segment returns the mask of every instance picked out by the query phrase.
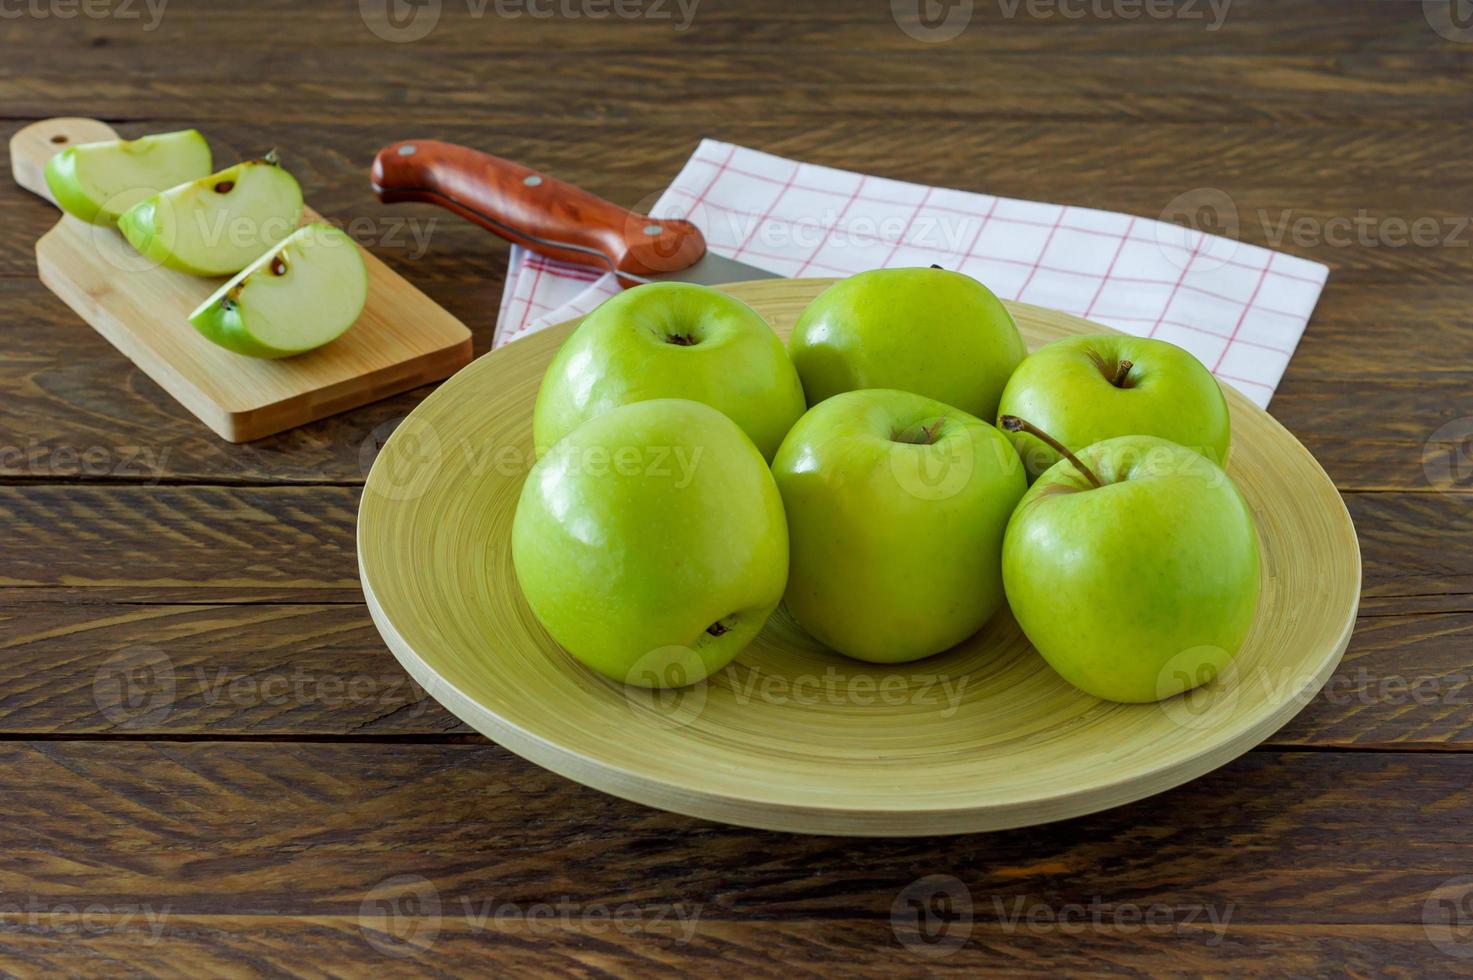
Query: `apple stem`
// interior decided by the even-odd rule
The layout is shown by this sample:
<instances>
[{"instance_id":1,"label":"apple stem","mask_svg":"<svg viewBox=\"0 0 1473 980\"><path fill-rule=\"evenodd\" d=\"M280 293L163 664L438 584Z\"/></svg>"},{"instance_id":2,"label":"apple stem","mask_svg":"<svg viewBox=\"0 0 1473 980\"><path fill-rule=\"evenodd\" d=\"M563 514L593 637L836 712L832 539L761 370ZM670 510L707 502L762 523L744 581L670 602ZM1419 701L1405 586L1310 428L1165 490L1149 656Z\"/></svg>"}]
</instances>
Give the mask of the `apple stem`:
<instances>
[{"instance_id":1,"label":"apple stem","mask_svg":"<svg viewBox=\"0 0 1473 980\"><path fill-rule=\"evenodd\" d=\"M946 419L945 415L937 418L929 425L914 423L905 429L892 433L892 441L916 445L932 445L936 436Z\"/></svg>"},{"instance_id":2,"label":"apple stem","mask_svg":"<svg viewBox=\"0 0 1473 980\"><path fill-rule=\"evenodd\" d=\"M1103 484L1099 477L1072 452L1048 433L1023 419L1010 415L1003 415L999 421L1002 428L1010 432L1024 432L1039 439L1066 459L1096 488L1102 488Z\"/></svg>"},{"instance_id":3,"label":"apple stem","mask_svg":"<svg viewBox=\"0 0 1473 980\"><path fill-rule=\"evenodd\" d=\"M1133 367L1133 362L1127 359L1122 359L1118 365L1116 373L1112 381L1113 385L1118 388L1123 388L1130 372Z\"/></svg>"}]
</instances>

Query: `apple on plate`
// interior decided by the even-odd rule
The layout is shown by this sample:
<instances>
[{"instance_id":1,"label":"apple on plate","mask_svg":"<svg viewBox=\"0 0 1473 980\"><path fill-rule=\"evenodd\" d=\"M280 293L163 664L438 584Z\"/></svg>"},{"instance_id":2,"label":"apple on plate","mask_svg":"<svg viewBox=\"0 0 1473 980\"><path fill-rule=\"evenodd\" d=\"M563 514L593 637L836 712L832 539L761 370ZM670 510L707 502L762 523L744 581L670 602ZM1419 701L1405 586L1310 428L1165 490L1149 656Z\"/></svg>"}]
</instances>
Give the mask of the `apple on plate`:
<instances>
[{"instance_id":1,"label":"apple on plate","mask_svg":"<svg viewBox=\"0 0 1473 980\"><path fill-rule=\"evenodd\" d=\"M1217 381L1200 361L1181 347L1156 339L1113 334L1064 338L1040 348L1019 365L1004 389L998 413L1023 418L1076 452L1105 439L1127 435L1153 435L1191 448L1225 467L1230 444L1230 423L1227 402ZM1033 480L1061 459L1056 451L1028 432L1009 433Z\"/></svg>"},{"instance_id":2,"label":"apple on plate","mask_svg":"<svg viewBox=\"0 0 1473 980\"><path fill-rule=\"evenodd\" d=\"M1008 378L1027 353L1013 316L988 288L966 275L934 267L869 270L829 286L804 309L789 339L789 353L801 379L807 402L810 407L836 394L856 389L885 388L915 392L989 421L996 417L998 402Z\"/></svg>"},{"instance_id":3,"label":"apple on plate","mask_svg":"<svg viewBox=\"0 0 1473 980\"><path fill-rule=\"evenodd\" d=\"M1153 436L1122 436L1091 445L1045 471L1024 496L1008 524L1002 555L1002 571L1008 602L1021 629L1045 660L1070 683L1091 695L1111 701L1139 703L1163 700L1210 680L1229 663L1246 638L1258 603L1260 583L1259 546L1252 515L1234 484L1215 463L1192 450ZM1048 434L1020 419L1005 418L1002 425L1048 439Z\"/></svg>"},{"instance_id":4,"label":"apple on plate","mask_svg":"<svg viewBox=\"0 0 1473 980\"><path fill-rule=\"evenodd\" d=\"M814 406L787 435L772 468L787 513L790 542L790 572L785 601L794 619L818 641L850 657L874 663L904 663L940 652L973 635L999 609L1003 600L1001 553L1006 521L1027 487L1022 467L1006 439L992 425L955 408L914 393L884 389L867 389L838 394Z\"/></svg>"},{"instance_id":5,"label":"apple on plate","mask_svg":"<svg viewBox=\"0 0 1473 980\"><path fill-rule=\"evenodd\" d=\"M44 171L46 183L58 205L68 213L90 223L107 225L115 223L121 214L144 199L176 185L210 174L212 159L208 144L198 130L191 129L142 137L134 140L117 139L70 146L49 159Z\"/></svg>"},{"instance_id":6,"label":"apple on plate","mask_svg":"<svg viewBox=\"0 0 1473 980\"><path fill-rule=\"evenodd\" d=\"M734 297L705 286L674 282L639 285L607 300L586 317L560 348L544 376L534 412L534 438L539 451L544 451L583 422L617 406L655 398L689 399L707 404L733 419L769 461L786 433L804 410L801 385L780 339L758 313Z\"/></svg>"},{"instance_id":7,"label":"apple on plate","mask_svg":"<svg viewBox=\"0 0 1473 980\"><path fill-rule=\"evenodd\" d=\"M579 661L612 679L641 687L677 687L693 683L724 667L756 636L781 599L788 572L788 538L782 503L767 464L749 438L725 414L691 400L655 399L611 408L574 429L536 463L525 482L513 522L512 551L516 576L533 614L553 638Z\"/></svg>"},{"instance_id":8,"label":"apple on plate","mask_svg":"<svg viewBox=\"0 0 1473 980\"><path fill-rule=\"evenodd\" d=\"M302 192L295 178L271 157L261 160L247 161L205 177L175 186L138 203L119 217L118 228L133 247L147 259L179 271L202 276L234 275L298 228L303 208Z\"/></svg>"},{"instance_id":9,"label":"apple on plate","mask_svg":"<svg viewBox=\"0 0 1473 980\"><path fill-rule=\"evenodd\" d=\"M312 223L299 229L232 278L191 313L189 320L204 337L236 353L265 358L280 358L311 350L334 340L354 324L367 302L367 270L357 245L345 232L325 223Z\"/></svg>"}]
</instances>

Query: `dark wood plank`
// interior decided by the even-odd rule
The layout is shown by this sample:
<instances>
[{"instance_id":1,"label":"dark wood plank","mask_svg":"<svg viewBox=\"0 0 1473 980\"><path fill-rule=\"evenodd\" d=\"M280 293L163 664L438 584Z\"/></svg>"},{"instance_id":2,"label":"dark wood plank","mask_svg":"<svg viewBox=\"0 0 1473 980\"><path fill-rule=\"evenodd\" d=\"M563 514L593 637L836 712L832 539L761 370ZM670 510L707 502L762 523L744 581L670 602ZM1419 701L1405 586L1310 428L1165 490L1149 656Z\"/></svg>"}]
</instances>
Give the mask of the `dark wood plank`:
<instances>
[{"instance_id":1,"label":"dark wood plank","mask_svg":"<svg viewBox=\"0 0 1473 980\"><path fill-rule=\"evenodd\" d=\"M1467 610L1473 607L1473 564L1457 551L1461 546L1453 543L1473 533L1473 511L1465 494L1425 494L1369 493L1345 495L1359 537L1363 563L1362 607L1368 611L1382 613L1393 611Z\"/></svg>"},{"instance_id":2,"label":"dark wood plank","mask_svg":"<svg viewBox=\"0 0 1473 980\"><path fill-rule=\"evenodd\" d=\"M0 349L0 478L47 481L78 479L133 483L179 480L258 483L309 482L361 483L383 438L432 388L422 389L241 447L223 443L33 280L0 278L0 298L9 316ZM1416 290L1390 285L1338 288L1331 285L1270 409L1315 455L1338 485L1347 490L1473 490L1473 462L1457 433L1473 431L1473 421L1454 432L1443 427L1460 419L1473 419L1473 340L1460 315L1470 298L1467 286L1434 286ZM495 298L480 284L429 283L424 288L454 314L475 325L478 351L488 348Z\"/></svg>"},{"instance_id":3,"label":"dark wood plank","mask_svg":"<svg viewBox=\"0 0 1473 980\"><path fill-rule=\"evenodd\" d=\"M0 608L0 733L47 732L81 736L91 734L185 734L207 732L214 736L321 736L368 738L474 734L415 685L385 648L363 605L256 604L232 606L109 605L44 603Z\"/></svg>"},{"instance_id":4,"label":"dark wood plank","mask_svg":"<svg viewBox=\"0 0 1473 980\"><path fill-rule=\"evenodd\" d=\"M1311 451L1343 492L1391 490L1427 494L1459 494L1465 503L1473 489L1473 453L1467 440L1473 433L1473 377L1430 373L1420 379L1333 379L1314 376L1311 370L1293 362L1271 406L1271 413Z\"/></svg>"},{"instance_id":5,"label":"dark wood plank","mask_svg":"<svg viewBox=\"0 0 1473 980\"><path fill-rule=\"evenodd\" d=\"M281 145L312 201L473 328L479 353L489 348L507 249L500 242L433 209L375 204L363 178L371 153L388 140L425 133L525 160L630 206L663 188L703 135L901 179L1156 217L1182 191L1215 186L1233 198L1240 237L1329 264L1331 281L1272 408L1346 490L1365 553L1363 615L1338 675L1269 745L1186 787L1104 814L1031 830L952 839L860 841L747 832L648 810L556 778L476 736L413 687L381 644L360 601L352 536L359 488L377 444L424 390L245 447L221 445L34 281L33 245L56 215L9 181L0 238L0 789L9 819L0 822L0 973L24 975L391 973L395 975L729 973L748 975L1075 974L1473 975L1466 941L1431 942L1436 889L1473 867L1468 638L1473 625L1473 461L1459 425L1473 416L1470 331L1473 183L1463 163L1473 151L1473 47L1438 38L1419 3L1233 0L1221 31L1193 18L1041 15L978 2L968 29L947 44L919 44L898 27L887 4L701 1L689 32L660 19L471 16L478 4L444 3L438 29L414 44L383 42L352 5L171 0L155 30L127 17L53 16L58 4L0 18L0 139L32 119L72 113L108 118L128 135L201 124L223 158ZM905 889L928 874L955 875L974 906L963 948L927 958L892 912ZM385 933L370 910L411 911L396 875L426 884L440 908L432 934L403 917ZM1051 923L1074 909L1164 913L1165 930ZM1421 219L1445 234L1436 245L1393 245L1388 231ZM1340 245L1325 230L1364 215L1372 239ZM673 903L699 913L688 941L668 928ZM634 928L606 927L597 910L631 904ZM529 919L543 904L574 910L570 922ZM125 667L139 704L111 697ZM511 922L483 917L511 902Z\"/></svg>"},{"instance_id":6,"label":"dark wood plank","mask_svg":"<svg viewBox=\"0 0 1473 980\"><path fill-rule=\"evenodd\" d=\"M392 44L379 40L349 6L299 21L302 44L281 44L281 15L207 16L208 4L172 4L152 31L136 20L30 18L8 22L5 35L16 73L0 80L0 101L15 115L54 114L57 106L87 105L110 116L192 112L224 118L269 114L279 120L314 121L329 100L338 118L381 120L387 107L428 120L479 114L533 123L545 119L638 119L654 126L685 118L762 115L786 121L819 115L876 119L900 115L975 121L1010 118L1230 119L1256 123L1445 120L1468 108L1468 59L1432 31L1418 4L1355 3L1355 17L1330 17L1319 4L1234 3L1227 29L1209 32L1202 20L1015 15L1001 5L976 4L971 26L948 44L921 44L900 31L887 5L793 5L767 0L759 5L702 4L689 32L666 19L475 17L467 7L446 4L438 29L418 43ZM207 46L227 45L234 83L176 60L147 57L162 46ZM50 52L86 53L86 74ZM495 84L487 84L487 59L496 64ZM692 54L705 61L698 72L687 68ZM1423 71L1407 71L1411 58L1421 59Z\"/></svg>"},{"instance_id":7,"label":"dark wood plank","mask_svg":"<svg viewBox=\"0 0 1473 980\"><path fill-rule=\"evenodd\" d=\"M1473 210L1473 184L1433 162L1460 159L1473 151L1473 137L1461 129L1422 139L1364 126L1349 133L1298 128L1260 133L1220 126L1190 127L1194 137L1218 148L1217 155L1185 150L1179 125L1106 123L942 129L923 122L868 124L844 139L831 122L815 128L756 126L736 138L802 158L979 189L1156 215L1180 191L1210 184L1224 186L1237 198L1242 238L1276 245L1332 265L1331 282L1272 408L1347 489L1427 489L1421 463L1427 437L1451 419L1473 416L1466 368L1469 343L1462 316L1473 294L1467 286L1473 229L1456 230ZM7 211L20 219L0 225L0 297L9 315L0 364L0 476L36 479L82 476L138 482L157 477L219 481L361 481L363 446L423 398L423 390L242 448L221 444L33 280L32 243L55 219L52 207L23 194ZM374 204L362 176L366 160L389 135L374 127L314 127L270 126L271 138L297 155L308 196L474 329L479 353L489 348L506 252L502 242L433 208ZM622 128L595 141L565 126L556 138L457 124L441 135L531 159L630 205L672 176L706 124L701 120L673 133ZM1323 239L1325 221L1355 219L1370 199L1369 219L1432 220L1457 240L1440 247L1390 247L1376 239L1340 247ZM263 129L236 123L207 128L227 151L258 152ZM1090 148L1128 143L1141 165L1124 170ZM1311 222L1308 240L1274 241L1283 220ZM1348 157L1357 162L1354 174L1323 187ZM1422 184L1400 179L1408 171L1437 175ZM955 160L976 161L959 176ZM1373 384L1379 398L1355 397Z\"/></svg>"},{"instance_id":8,"label":"dark wood plank","mask_svg":"<svg viewBox=\"0 0 1473 980\"><path fill-rule=\"evenodd\" d=\"M1054 48L1091 53L1234 49L1265 54L1356 54L1430 48L1429 73L1441 70L1452 57L1427 44L1426 19L1373 0L1331 5L1322 0L1233 0L1225 18L1205 9L1206 4L1173 3L1171 11L1083 6L1063 4L976 4L970 19L980 37L966 32L953 42L1021 53L1050 53ZM426 60L453 51L519 51L552 37L561 51L590 52L615 48L638 52L645 41L662 47L683 44L709 48L748 46L860 47L881 56L916 52L915 40L898 30L896 19L885 6L851 8L836 2L793 5L777 0L753 0L740 4L701 1L687 37L669 38L681 17L673 4L626 5L622 14L584 15L583 8L549 7L556 16L533 16L530 5L446 4L434 30L416 44ZM308 10L290 0L259 0L249 8L212 5L201 0L176 0L168 5L168 20L149 17L144 9L130 17L73 19L73 24L7 23L6 42L33 38L44 28L52 47L62 50L147 45L150 33L163 40L202 36L217 37L233 51L289 46L328 50L383 47L357 11L325 7ZM288 16L299 29L293 36L262 29ZM1342 13L1332 31L1323 24L1326 8Z\"/></svg>"},{"instance_id":9,"label":"dark wood plank","mask_svg":"<svg viewBox=\"0 0 1473 980\"><path fill-rule=\"evenodd\" d=\"M1473 642L1473 616L1462 614L1362 617L1339 669L1326 685L1293 720L1266 742L1271 747L1435 748L1465 750L1473 747Z\"/></svg>"},{"instance_id":10,"label":"dark wood plank","mask_svg":"<svg viewBox=\"0 0 1473 980\"><path fill-rule=\"evenodd\" d=\"M151 975L172 976L187 962L193 975L224 976L244 971L313 978L340 977L347 962L401 977L479 976L492 962L502 975L555 975L580 978L647 975L668 970L694 976L736 971L743 977L776 978L844 976L882 980L918 972L944 976L1052 977L1136 973L1152 976L1224 975L1265 977L1339 975L1373 976L1466 975L1465 963L1431 946L1421 925L1365 926L1230 925L1225 931L1185 925L1114 926L1116 912L1130 918L1133 907L1101 909L1106 924L1001 925L974 912L971 924L953 923L944 955L905 946L888 922L871 919L782 919L758 922L700 919L688 941L679 926L599 919L549 919L476 922L461 906L441 907L440 915L403 916L392 928L375 928L376 917L240 915L200 916L170 913L160 918L158 930L139 914L94 912L84 927L80 915L35 915L20 926L0 928L0 958L52 975L114 974L124 968Z\"/></svg>"},{"instance_id":11,"label":"dark wood plank","mask_svg":"<svg viewBox=\"0 0 1473 980\"><path fill-rule=\"evenodd\" d=\"M128 605L47 602L0 604L0 735L128 736L209 734L214 737L432 738L477 736L416 686L385 648L364 607L356 604ZM1267 747L1473 750L1473 614L1363 617L1338 673L1289 725L1268 740Z\"/></svg>"},{"instance_id":12,"label":"dark wood plank","mask_svg":"<svg viewBox=\"0 0 1473 980\"><path fill-rule=\"evenodd\" d=\"M1335 265L1339 281L1426 274L1427 236L1364 247L1355 226L1322 230L1294 224L1303 217L1319 223L1332 216L1446 220L1443 236L1452 248L1466 248L1467 236L1451 223L1466 214L1470 179L1450 163L1470 143L1466 132L1429 125L1410 135L1371 127L1253 131L1222 124L1076 122L1003 123L985 130L910 120L840 124L827 120L808 125L781 124L768 120L732 120L713 133L711 120L697 115L666 130L653 130L624 123L591 128L566 124L529 131L495 121L430 124L417 118L357 125L266 122L205 122L188 114L118 125L125 136L199 124L222 160L258 155L276 145L318 210L345 222L389 215L442 215L439 211L416 205L386 206L372 201L366 174L373 153L391 140L418 133L477 146L533 164L629 206L662 189L705 135L716 135L812 162L967 190L1119 209L1156 218L1177 195L1199 187L1218 187L1233 195L1242 239L1311 255ZM4 274L23 271L23 247L48 227L56 209L26 193L15 200L18 224L3 235L18 251L5 255ZM432 231L456 245L490 240L485 233L447 216ZM386 253L424 253L423 241L396 242L386 228L382 245ZM1130 142L1133 166L1125 169L1099 148ZM1400 178L1408 169L1427 174L1430 184L1408 183ZM6 137L25 123L14 120L0 130ZM1357 170L1344 174L1347 155ZM1354 253L1354 263L1335 257Z\"/></svg>"},{"instance_id":13,"label":"dark wood plank","mask_svg":"<svg viewBox=\"0 0 1473 980\"><path fill-rule=\"evenodd\" d=\"M795 125L765 118L718 120L696 111L659 129L626 122L592 125L558 124L532 130L489 116L485 122L432 122L416 115L367 123L209 122L188 113L118 126L124 136L200 125L221 160L258 155L275 145L301 181L310 203L420 282L482 282L502 264L505 248L490 235L434 207L419 205L380 206L370 194L366 171L375 151L395 139L421 134L483 148L541 168L627 206L650 204L706 135L821 164L947 187L1160 217L1182 193L1206 187L1228 193L1236 209L1214 218L1212 229L1328 264L1334 286L1360 282L1464 284L1473 242L1473 183L1454 163L1473 149L1473 137L1461 129L1428 125L1411 134L1369 126L1256 130L1214 122L1005 122L983 128L908 118L838 123L830 116ZM55 207L18 190L9 210L15 218L0 230L0 275L33 275L32 245L55 222ZM1131 167L1100 148L1130 145ZM0 124L5 139L25 121ZM1426 175L1423 181L1407 182L1408 171Z\"/></svg>"},{"instance_id":14,"label":"dark wood plank","mask_svg":"<svg viewBox=\"0 0 1473 980\"><path fill-rule=\"evenodd\" d=\"M82 587L117 598L138 600L186 594L196 600L232 595L236 600L275 597L284 594L319 602L360 599L353 539L359 488L110 487L82 484L0 488L0 521L10 530L6 549L0 557L0 587Z\"/></svg>"},{"instance_id":15,"label":"dark wood plank","mask_svg":"<svg viewBox=\"0 0 1473 980\"><path fill-rule=\"evenodd\" d=\"M359 487L234 488L230 487L121 487L47 484L0 488L0 523L8 528L7 546L0 558L0 587L85 587L117 599L153 599L186 594L196 601L226 596L241 599L271 598L285 593L319 602L360 599L354 535Z\"/></svg>"},{"instance_id":16,"label":"dark wood plank","mask_svg":"<svg viewBox=\"0 0 1473 980\"><path fill-rule=\"evenodd\" d=\"M117 486L36 484L0 487L0 524L9 527L7 546L0 554L0 590L88 588L96 600L223 602L274 599L286 593L308 602L355 600L359 597L354 535L359 487L233 487ZM1473 515L1463 494L1350 493L1345 496L1359 534L1364 566L1364 596L1370 610L1379 613L1469 609L1473 588Z\"/></svg>"},{"instance_id":17,"label":"dark wood plank","mask_svg":"<svg viewBox=\"0 0 1473 980\"><path fill-rule=\"evenodd\" d=\"M711 919L869 918L887 921L897 894L925 874L953 874L993 917L992 897L1060 905L1095 902L1228 909L1237 924L1420 925L1428 895L1473 861L1473 756L1460 754L1256 752L1182 788L1115 810L1046 827L952 838L852 839L747 831L652 810L573 784L491 746L101 741L0 742L0 788L8 805L0 842L7 857L6 896L32 896L38 903L151 901L178 914L357 915L368 892L400 874L429 880L447 907L484 901L698 906Z\"/></svg>"},{"instance_id":18,"label":"dark wood plank","mask_svg":"<svg viewBox=\"0 0 1473 980\"><path fill-rule=\"evenodd\" d=\"M123 121L129 135L200 122L225 156L281 144L318 208L364 233L389 261L472 326L486 350L506 253L501 243L428 209L379 207L367 193L362 172L377 145L419 130L527 160L628 205L662 188L703 134L791 156L905 179L1155 216L1183 190L1220 186L1235 200L1241 238L1329 263L1331 283L1273 409L1348 491L1349 497L1367 563L1364 615L1339 675L1271 744L1191 786L1113 812L1048 828L947 841L842 841L745 832L649 811L567 783L478 740L406 682L360 606L352 544L358 487L377 440L423 391L247 447L223 447L35 283L32 247L55 213L12 188L0 229L0 480L0 608L0 732L57 739L0 743L4 893L0 895L0 967L9 972L332 972L372 954L359 914L372 888L399 873L429 880L444 908L432 953L390 960L394 972L547 971L594 975L670 969L753 973L1032 970L1040 975L1096 971L1451 974L1468 964L1429 944L1423 915L1431 890L1469 865L1470 755L1393 750L1467 748L1467 637L1473 626L1473 523L1466 493L1439 493L1467 448L1445 424L1470 417L1468 245L1390 246L1385 219L1430 219L1446 229L1473 211L1465 120L1473 102L1473 47L1439 39L1417 3L1233 2L1221 31L1194 19L1040 16L983 3L960 38L929 46L906 36L883 4L703 1L688 32L661 20L471 16L469 5L445 4L439 29L412 45L382 42L354 10L267 0L249 6L172 0L155 31L125 17L0 17L0 137L29 119L74 112ZM471 925L463 911L494 899L529 907L565 897L579 904L698 902L702 927L688 946L654 933ZM1226 934L1016 930L997 919L1017 898L1053 913L1072 904L1234 910ZM966 948L928 961L899 943L889 912L902 888L925 873L956 874L978 909ZM168 657L175 694L152 716L103 711L96 689L140 652ZM1322 240L1325 227L1365 211L1380 239L1342 246ZM169 910L161 942L118 910L128 904ZM71 909L102 902L101 929L78 929ZM1275 241L1282 219L1308 221L1309 239ZM430 239L393 242L395 223L413 220ZM147 742L206 734L270 742ZM159 57L163 50L209 50L211 61ZM9 915L9 901L41 903L40 912ZM286 736L378 742L305 744Z\"/></svg>"}]
</instances>

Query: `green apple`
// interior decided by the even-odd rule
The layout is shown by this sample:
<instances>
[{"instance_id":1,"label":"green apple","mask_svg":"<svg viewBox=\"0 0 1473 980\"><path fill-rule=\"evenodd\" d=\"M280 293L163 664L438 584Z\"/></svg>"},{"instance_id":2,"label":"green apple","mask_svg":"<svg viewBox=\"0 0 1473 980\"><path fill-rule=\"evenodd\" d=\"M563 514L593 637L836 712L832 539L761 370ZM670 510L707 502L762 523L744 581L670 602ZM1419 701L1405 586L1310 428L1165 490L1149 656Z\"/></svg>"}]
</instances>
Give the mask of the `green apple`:
<instances>
[{"instance_id":1,"label":"green apple","mask_svg":"<svg viewBox=\"0 0 1473 980\"><path fill-rule=\"evenodd\" d=\"M1120 436L1078 451L1078 465L1066 458L1046 471L1024 496L1008 524L1001 563L1008 602L1023 632L1048 663L1073 685L1094 696L1117 702L1153 702L1205 683L1222 670L1243 643L1254 618L1260 587L1259 546L1251 513L1233 483L1215 463L1184 447L1153 436Z\"/></svg>"},{"instance_id":2,"label":"green apple","mask_svg":"<svg viewBox=\"0 0 1473 980\"><path fill-rule=\"evenodd\" d=\"M855 659L879 663L900 663L939 653L977 632L1002 604L1001 549L1007 519L1027 487L1022 467L1005 438L989 423L922 395L887 389L868 389L838 394L809 410L787 435L772 467L788 518L791 566L785 601L795 620L820 642Z\"/></svg>"},{"instance_id":3,"label":"green apple","mask_svg":"<svg viewBox=\"0 0 1473 980\"><path fill-rule=\"evenodd\" d=\"M789 339L789 352L798 372L810 407L840 392L868 388L900 389L927 396L986 420L993 420L1006 381L1027 352L1012 315L989 289L968 276L938 268L878 269L854 275L827 288L803 311Z\"/></svg>"},{"instance_id":4,"label":"green apple","mask_svg":"<svg viewBox=\"0 0 1473 980\"><path fill-rule=\"evenodd\" d=\"M1230 444L1230 424L1227 403L1220 386L1203 364L1183 349L1161 340L1114 334L1065 338L1047 345L1030 355L1014 372L1003 393L998 413L1022 417L1076 452L1108 438L1134 434L1153 435L1187 446L1225 467ZM1009 434L1033 479L1060 460L1058 453L1025 431Z\"/></svg>"},{"instance_id":5,"label":"green apple","mask_svg":"<svg viewBox=\"0 0 1473 980\"><path fill-rule=\"evenodd\" d=\"M269 157L263 160L249 161L153 195L133 206L118 219L119 230L140 254L171 269L202 276L234 275L298 228L303 208L302 191L294 177Z\"/></svg>"},{"instance_id":6,"label":"green apple","mask_svg":"<svg viewBox=\"0 0 1473 980\"><path fill-rule=\"evenodd\" d=\"M140 137L134 140L110 140L71 146L49 159L44 171L46 183L58 205L68 213L92 224L114 224L122 213L144 199L176 185L210 174L212 157L206 140L196 129Z\"/></svg>"},{"instance_id":7,"label":"green apple","mask_svg":"<svg viewBox=\"0 0 1473 980\"><path fill-rule=\"evenodd\" d=\"M736 422L769 461L804 407L801 385L779 338L759 314L734 297L705 286L671 282L637 286L607 300L585 318L556 354L543 379L534 414L535 444L544 451L583 422L616 406L656 398L688 398L714 407Z\"/></svg>"},{"instance_id":8,"label":"green apple","mask_svg":"<svg viewBox=\"0 0 1473 980\"><path fill-rule=\"evenodd\" d=\"M536 463L526 479L514 519L511 547L516 575L532 612L556 641L581 662L610 678L641 687L678 687L698 681L728 664L757 634L781 599L788 572L788 538L781 500L766 463L749 438L725 414L691 400L655 399L612 408L573 430Z\"/></svg>"},{"instance_id":9,"label":"green apple","mask_svg":"<svg viewBox=\"0 0 1473 980\"><path fill-rule=\"evenodd\" d=\"M266 358L279 358L308 351L332 341L353 325L367 302L367 270L357 244L341 230L322 222L302 227L232 278L190 314L190 321L207 339L237 353Z\"/></svg>"}]
</instances>

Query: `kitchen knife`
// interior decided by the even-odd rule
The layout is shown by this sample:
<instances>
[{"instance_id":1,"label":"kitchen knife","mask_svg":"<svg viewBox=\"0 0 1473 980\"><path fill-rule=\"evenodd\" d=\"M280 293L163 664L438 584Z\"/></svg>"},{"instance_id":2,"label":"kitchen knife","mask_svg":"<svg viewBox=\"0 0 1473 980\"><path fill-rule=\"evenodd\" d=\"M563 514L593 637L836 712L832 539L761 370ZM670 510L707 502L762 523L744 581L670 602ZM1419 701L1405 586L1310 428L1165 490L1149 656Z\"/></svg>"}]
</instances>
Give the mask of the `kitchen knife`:
<instances>
[{"instance_id":1,"label":"kitchen knife","mask_svg":"<svg viewBox=\"0 0 1473 980\"><path fill-rule=\"evenodd\" d=\"M569 184L507 160L458 145L432 140L409 140L388 145L376 155L371 172L372 188L382 202L418 201L440 205L509 240L558 261L616 273L623 287L654 281L681 281L708 285L778 277L774 274L709 252L700 229L684 219L658 219L632 212Z\"/></svg>"}]
</instances>

